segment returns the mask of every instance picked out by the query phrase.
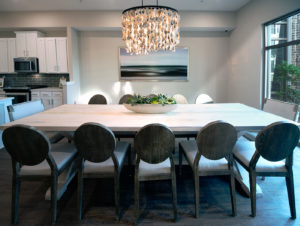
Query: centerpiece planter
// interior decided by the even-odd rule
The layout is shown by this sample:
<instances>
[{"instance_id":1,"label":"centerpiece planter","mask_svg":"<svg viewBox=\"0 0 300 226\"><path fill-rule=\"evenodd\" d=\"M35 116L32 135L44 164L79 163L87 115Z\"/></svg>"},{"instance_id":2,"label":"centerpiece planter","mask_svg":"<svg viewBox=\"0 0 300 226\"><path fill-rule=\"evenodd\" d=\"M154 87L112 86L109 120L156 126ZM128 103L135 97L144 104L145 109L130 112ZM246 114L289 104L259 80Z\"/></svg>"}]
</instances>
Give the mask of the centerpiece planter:
<instances>
[{"instance_id":1,"label":"centerpiece planter","mask_svg":"<svg viewBox=\"0 0 300 226\"><path fill-rule=\"evenodd\" d=\"M136 94L132 97L134 98L129 98L127 102L127 103L123 105L129 110L137 113L152 114L156 114L165 113L169 112L173 110L177 107L176 101L172 98L167 98L167 96L160 94L156 95L144 96L136 95Z\"/></svg>"}]
</instances>

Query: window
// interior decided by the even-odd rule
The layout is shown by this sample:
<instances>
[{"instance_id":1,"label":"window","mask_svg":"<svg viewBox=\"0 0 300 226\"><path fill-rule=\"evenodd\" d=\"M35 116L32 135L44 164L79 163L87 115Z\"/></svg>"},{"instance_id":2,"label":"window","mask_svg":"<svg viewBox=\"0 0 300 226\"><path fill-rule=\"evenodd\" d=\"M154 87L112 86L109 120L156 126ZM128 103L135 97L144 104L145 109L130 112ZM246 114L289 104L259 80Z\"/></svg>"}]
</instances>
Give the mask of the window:
<instances>
[{"instance_id":1,"label":"window","mask_svg":"<svg viewBox=\"0 0 300 226\"><path fill-rule=\"evenodd\" d=\"M267 98L280 100L282 101L300 104L300 9L280 18L264 24L264 46L265 62L264 67L265 97Z\"/></svg>"}]
</instances>

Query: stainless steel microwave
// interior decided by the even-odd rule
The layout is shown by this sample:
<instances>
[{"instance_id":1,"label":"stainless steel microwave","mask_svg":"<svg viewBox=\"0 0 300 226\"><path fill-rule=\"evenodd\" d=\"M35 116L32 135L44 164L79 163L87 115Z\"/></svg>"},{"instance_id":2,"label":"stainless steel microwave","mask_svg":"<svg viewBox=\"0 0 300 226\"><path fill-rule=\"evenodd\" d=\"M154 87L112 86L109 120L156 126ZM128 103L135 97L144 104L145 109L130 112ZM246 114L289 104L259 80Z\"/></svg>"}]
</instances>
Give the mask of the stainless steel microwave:
<instances>
[{"instance_id":1,"label":"stainless steel microwave","mask_svg":"<svg viewBox=\"0 0 300 226\"><path fill-rule=\"evenodd\" d=\"M32 57L28 57L24 58L22 57L20 58L14 58L14 71L18 73L37 73L39 72L38 59L39 58Z\"/></svg>"}]
</instances>

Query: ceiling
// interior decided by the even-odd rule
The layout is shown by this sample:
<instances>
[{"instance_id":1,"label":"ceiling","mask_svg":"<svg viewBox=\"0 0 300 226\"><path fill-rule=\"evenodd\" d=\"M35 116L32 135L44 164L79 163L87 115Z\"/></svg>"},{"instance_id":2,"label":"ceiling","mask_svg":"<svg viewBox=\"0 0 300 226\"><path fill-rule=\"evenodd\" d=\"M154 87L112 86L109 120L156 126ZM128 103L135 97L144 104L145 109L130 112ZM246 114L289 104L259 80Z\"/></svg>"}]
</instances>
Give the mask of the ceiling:
<instances>
[{"instance_id":1,"label":"ceiling","mask_svg":"<svg viewBox=\"0 0 300 226\"><path fill-rule=\"evenodd\" d=\"M53 11L76 10L123 10L132 7L141 5L141 0L0 0L0 11ZM175 8L179 10L207 11L235 11L239 9L251 0L159 0L159 5L163 5ZM144 0L144 5L151 5L156 4L156 0Z\"/></svg>"}]
</instances>

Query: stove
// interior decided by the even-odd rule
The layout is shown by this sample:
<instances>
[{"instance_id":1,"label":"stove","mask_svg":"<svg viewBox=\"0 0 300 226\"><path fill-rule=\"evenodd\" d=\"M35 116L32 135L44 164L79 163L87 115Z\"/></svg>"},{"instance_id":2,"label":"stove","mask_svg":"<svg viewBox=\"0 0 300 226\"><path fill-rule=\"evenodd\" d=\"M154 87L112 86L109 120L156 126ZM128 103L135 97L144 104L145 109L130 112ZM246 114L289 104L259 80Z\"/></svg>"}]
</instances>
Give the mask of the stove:
<instances>
[{"instance_id":1,"label":"stove","mask_svg":"<svg viewBox=\"0 0 300 226\"><path fill-rule=\"evenodd\" d=\"M29 85L31 84L21 87L14 86L8 87L4 87L3 89L5 92L5 96L8 97L14 97L13 102L13 104L29 101L31 100L31 91L32 89L45 88L48 86L44 85Z\"/></svg>"}]
</instances>

